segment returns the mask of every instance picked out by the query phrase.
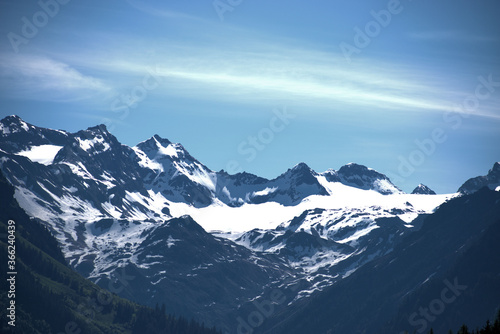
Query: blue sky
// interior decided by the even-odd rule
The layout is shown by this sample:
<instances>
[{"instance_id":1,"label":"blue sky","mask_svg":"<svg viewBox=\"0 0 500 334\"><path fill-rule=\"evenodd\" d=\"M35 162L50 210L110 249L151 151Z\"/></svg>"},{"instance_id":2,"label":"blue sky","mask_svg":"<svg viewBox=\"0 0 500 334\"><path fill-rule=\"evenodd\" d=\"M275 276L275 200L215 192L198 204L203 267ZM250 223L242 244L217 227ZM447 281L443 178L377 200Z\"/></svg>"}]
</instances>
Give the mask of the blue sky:
<instances>
[{"instance_id":1,"label":"blue sky","mask_svg":"<svg viewBox=\"0 0 500 334\"><path fill-rule=\"evenodd\" d=\"M182 144L197 158L213 170L246 171L272 179L301 161L319 172L355 161L389 175L402 190L411 191L420 181L441 193L455 191L469 177L485 174L500 157L500 4L496 0L472 1L309 1L215 0L192 1L126 0L88 1L66 0L0 1L0 118L15 113L34 125L75 131L102 123L123 143L132 146L156 134Z\"/></svg>"}]
</instances>

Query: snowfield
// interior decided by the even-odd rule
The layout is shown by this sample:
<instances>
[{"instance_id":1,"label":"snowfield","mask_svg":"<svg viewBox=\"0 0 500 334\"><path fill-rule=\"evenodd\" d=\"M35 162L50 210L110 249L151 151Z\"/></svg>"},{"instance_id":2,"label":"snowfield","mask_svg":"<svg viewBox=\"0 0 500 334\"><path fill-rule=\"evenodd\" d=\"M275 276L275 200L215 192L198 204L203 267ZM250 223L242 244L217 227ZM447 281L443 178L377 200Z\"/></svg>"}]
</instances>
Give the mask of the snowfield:
<instances>
[{"instance_id":1,"label":"snowfield","mask_svg":"<svg viewBox=\"0 0 500 334\"><path fill-rule=\"evenodd\" d=\"M63 146L49 145L41 145L39 146L34 146L29 149L30 150L22 151L15 154L27 157L29 159L34 162L37 162L44 165L48 165L52 164L55 157L62 147Z\"/></svg>"},{"instance_id":2,"label":"snowfield","mask_svg":"<svg viewBox=\"0 0 500 334\"><path fill-rule=\"evenodd\" d=\"M372 190L363 190L344 185L340 183L328 183L328 189L331 195L327 196L311 195L295 206L285 206L275 202L270 202L259 204L245 204L239 207L231 207L219 202L203 208L196 208L183 203L170 203L170 211L173 216L191 215L205 230L228 236L232 234L237 235L255 229L274 229L282 223L300 215L304 211L317 208L330 210L341 209L349 210L354 208L365 211L373 211L372 206L387 210L400 209L406 212L396 215L408 224L421 213L430 213L444 202L459 194L429 195L403 194L384 195ZM407 203L411 204L412 210L408 212L409 205Z\"/></svg>"}]
</instances>

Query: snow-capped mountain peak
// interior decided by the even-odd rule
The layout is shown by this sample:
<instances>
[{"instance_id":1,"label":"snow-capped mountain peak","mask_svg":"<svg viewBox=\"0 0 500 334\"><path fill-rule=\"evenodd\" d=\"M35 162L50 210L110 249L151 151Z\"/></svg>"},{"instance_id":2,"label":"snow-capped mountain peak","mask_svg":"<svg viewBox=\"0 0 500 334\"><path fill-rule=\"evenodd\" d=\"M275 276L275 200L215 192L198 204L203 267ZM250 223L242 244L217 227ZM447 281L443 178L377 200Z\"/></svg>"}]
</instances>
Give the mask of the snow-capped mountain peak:
<instances>
[{"instance_id":1,"label":"snow-capped mountain peak","mask_svg":"<svg viewBox=\"0 0 500 334\"><path fill-rule=\"evenodd\" d=\"M2 136L6 136L14 133L25 132L29 131L30 130L30 126L19 117L15 115L11 115L6 117L0 121L0 132Z\"/></svg>"},{"instance_id":2,"label":"snow-capped mountain peak","mask_svg":"<svg viewBox=\"0 0 500 334\"><path fill-rule=\"evenodd\" d=\"M102 124L97 126L88 128L87 130L80 131L75 134L73 138L74 138L73 146L78 147L89 154L98 154L104 152L108 150L113 146L119 146L121 145L115 137L109 133L105 125Z\"/></svg>"},{"instance_id":3,"label":"snow-capped mountain peak","mask_svg":"<svg viewBox=\"0 0 500 334\"><path fill-rule=\"evenodd\" d=\"M160 193L169 200L176 202L183 202L188 203L197 207L210 205L213 202L217 179L216 173L212 171L189 154L189 152L180 144L174 143L157 135L149 139L140 143L133 148L136 155L136 160L140 168L140 174L147 188Z\"/></svg>"},{"instance_id":4,"label":"snow-capped mountain peak","mask_svg":"<svg viewBox=\"0 0 500 334\"><path fill-rule=\"evenodd\" d=\"M26 122L19 117L14 115L15 116L8 116L1 120L0 121L0 149L1 149L7 152L15 152L28 151L32 149L36 146L49 145L63 146L69 134L65 131L40 128Z\"/></svg>"},{"instance_id":5,"label":"snow-capped mountain peak","mask_svg":"<svg viewBox=\"0 0 500 334\"><path fill-rule=\"evenodd\" d=\"M305 163L301 162L278 177L277 179L292 179L296 182L300 184L301 183L312 184L317 182L316 178L318 174L313 170Z\"/></svg>"},{"instance_id":6,"label":"snow-capped mountain peak","mask_svg":"<svg viewBox=\"0 0 500 334\"><path fill-rule=\"evenodd\" d=\"M296 172L311 172L312 174L313 170L306 164L307 163L301 162L297 164L292 168L291 167L291 171Z\"/></svg>"},{"instance_id":7,"label":"snow-capped mountain peak","mask_svg":"<svg viewBox=\"0 0 500 334\"><path fill-rule=\"evenodd\" d=\"M181 144L177 143L173 143L169 140L161 137L158 135L154 135L153 137L136 145L135 148L140 150L146 154L149 159L156 160L161 160L166 158L172 161L186 161L189 163L195 163L201 165L201 163L192 156L189 153ZM203 166L204 169L208 170L208 167Z\"/></svg>"},{"instance_id":8,"label":"snow-capped mountain peak","mask_svg":"<svg viewBox=\"0 0 500 334\"><path fill-rule=\"evenodd\" d=\"M168 139L161 138L159 135L155 134L154 136L136 145L135 147L139 149L148 155L148 157L153 158L158 152L161 148L165 148L172 144Z\"/></svg>"},{"instance_id":9,"label":"snow-capped mountain peak","mask_svg":"<svg viewBox=\"0 0 500 334\"><path fill-rule=\"evenodd\" d=\"M403 192L393 184L388 177L380 173L375 170L359 164L353 163L348 164L343 166L337 171L330 169L321 174L330 182L339 182L345 185L365 190L374 190L382 194L399 194Z\"/></svg>"},{"instance_id":10,"label":"snow-capped mountain peak","mask_svg":"<svg viewBox=\"0 0 500 334\"><path fill-rule=\"evenodd\" d=\"M487 175L475 177L468 180L458 189L458 192L464 194L470 194L475 192L484 187L487 187L491 189L500 191L500 162L495 162L492 168L489 170Z\"/></svg>"},{"instance_id":11,"label":"snow-capped mountain peak","mask_svg":"<svg viewBox=\"0 0 500 334\"><path fill-rule=\"evenodd\" d=\"M427 186L421 183L410 193L413 194L417 194L432 195L436 195L436 193L431 189Z\"/></svg>"}]
</instances>

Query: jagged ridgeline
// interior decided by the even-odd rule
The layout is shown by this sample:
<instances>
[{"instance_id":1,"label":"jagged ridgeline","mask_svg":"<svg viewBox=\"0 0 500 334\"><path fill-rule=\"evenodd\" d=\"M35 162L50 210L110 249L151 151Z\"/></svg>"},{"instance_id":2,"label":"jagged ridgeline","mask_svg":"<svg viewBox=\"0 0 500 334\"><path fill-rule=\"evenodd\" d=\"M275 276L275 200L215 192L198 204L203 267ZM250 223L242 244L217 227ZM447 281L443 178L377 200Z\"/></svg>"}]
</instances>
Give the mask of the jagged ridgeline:
<instances>
[{"instance_id":1,"label":"jagged ridgeline","mask_svg":"<svg viewBox=\"0 0 500 334\"><path fill-rule=\"evenodd\" d=\"M304 163L299 163L275 178L268 179L244 172L231 175L224 171L213 171L196 159L182 146L156 135L132 147L121 144L103 125L72 133L38 127L27 123L15 115L0 120L0 167L8 183L14 187L16 201L32 220L40 222L57 240L60 249L49 247L43 251L99 286L120 296L151 307L165 313L178 315L232 332L261 331L272 327L272 333L279 333L274 325L279 323L289 331L306 329L281 318L282 314L299 309L344 284L349 286L347 294L341 296L347 304L329 303L318 305L316 325L328 324L333 318L341 332L355 332L351 326L360 326L378 331L395 313L373 313L387 297L372 298L385 284L383 279L365 291L369 306L359 318L364 318L365 324L341 310L352 310L349 302L356 300L354 293L369 285L370 280L360 280L357 273L368 266L392 255L395 264L402 246L420 245L414 254L424 254L435 262L416 261L415 274L406 278L404 266L386 276L399 282L414 283L393 286L400 288L395 295L409 296L418 284L427 287L438 268L447 268L451 262L442 252L429 253L432 244L442 245L453 254L468 241L483 237L484 229L456 233L451 224L437 238L433 233L422 235L431 220L436 225L459 218L479 216L493 207L470 206L484 187L491 192L483 198L494 197L500 185L499 164L495 163L489 174L467 181L456 194L437 194L422 183L410 194L403 193L385 174L355 163L318 173ZM414 306L410 305L396 327L405 329ZM456 208L465 210L461 217L456 216L453 210L441 211L452 203L460 203ZM492 301L482 312L490 318L495 307ZM420 236L426 242L416 243L410 238ZM399 303L390 303L396 309ZM472 196L468 203L465 196Z\"/></svg>"}]
</instances>

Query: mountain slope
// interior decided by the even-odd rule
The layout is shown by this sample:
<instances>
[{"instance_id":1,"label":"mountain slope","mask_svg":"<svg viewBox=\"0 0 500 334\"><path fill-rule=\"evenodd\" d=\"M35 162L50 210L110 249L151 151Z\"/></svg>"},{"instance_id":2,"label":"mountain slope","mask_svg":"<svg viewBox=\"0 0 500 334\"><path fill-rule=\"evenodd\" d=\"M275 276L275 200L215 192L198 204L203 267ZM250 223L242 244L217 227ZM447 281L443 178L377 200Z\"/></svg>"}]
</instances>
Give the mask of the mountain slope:
<instances>
[{"instance_id":1,"label":"mountain slope","mask_svg":"<svg viewBox=\"0 0 500 334\"><path fill-rule=\"evenodd\" d=\"M494 316L495 308L500 307L499 297L496 291L500 291L499 251L492 255L499 248L491 241L499 238L500 210L500 193L484 189L472 195L456 198L444 204L433 214L427 217L422 227L419 231L409 235L390 253L365 265L349 277L341 281L314 297L291 306L286 313L281 313L268 321L266 325L256 329L260 333L382 333L421 329L408 321L408 315L419 311L417 306L427 307L434 298L441 298L439 293L448 283L471 287L462 292L465 296L450 307L456 313L446 312L439 316L432 325L436 328L452 328L461 324L465 318L470 325L480 325L486 318ZM434 287L433 293L425 294L421 292L422 287ZM397 319L387 331L382 328L393 318ZM313 323L301 321L301 319L315 318ZM400 306L402 314L396 318Z\"/></svg>"},{"instance_id":2,"label":"mountain slope","mask_svg":"<svg viewBox=\"0 0 500 334\"><path fill-rule=\"evenodd\" d=\"M195 323L165 315L162 310L152 310L119 298L89 282L67 267L56 241L45 227L28 217L19 207L13 197L14 190L0 173L0 232L5 235L11 235L7 232L8 226L15 226L15 243L8 243L3 237L0 241L0 256L6 260L8 246L15 246L15 257L15 296L9 297L7 293L14 291L6 279L2 279L0 297L3 305L10 305L11 300L15 300L15 317L7 318L11 311L4 307L0 313L2 319L8 319L14 327L2 321L2 333L55 333L80 331L86 333L157 333L161 331L165 333L214 333L218 331L207 329ZM3 272L7 272L7 268L2 265ZM117 290L119 285L114 285Z\"/></svg>"},{"instance_id":3,"label":"mountain slope","mask_svg":"<svg viewBox=\"0 0 500 334\"><path fill-rule=\"evenodd\" d=\"M487 187L493 190L500 189L500 162L496 162L493 166L485 176L480 176L472 178L466 181L457 191L463 194L469 194L479 190L484 187Z\"/></svg>"},{"instance_id":4,"label":"mountain slope","mask_svg":"<svg viewBox=\"0 0 500 334\"><path fill-rule=\"evenodd\" d=\"M189 317L193 317L208 324L221 324L232 320L231 314L238 305L254 298L273 281L280 281L294 274L281 259L269 255L258 254L242 246L237 245L225 239L215 237L204 231L189 215L171 219L159 224L149 231L142 233L139 244L133 253L125 247L117 247L106 254L105 267L99 268L90 277L102 287L108 286L114 274L122 269L136 278L119 294L144 304L150 305L165 303L167 311Z\"/></svg>"},{"instance_id":5,"label":"mountain slope","mask_svg":"<svg viewBox=\"0 0 500 334\"><path fill-rule=\"evenodd\" d=\"M438 333L445 333L450 329L457 331L463 323L467 324L472 328L480 327L487 319L493 319L500 306L500 280L498 267L500 263L500 246L497 241L500 236L500 218L494 224L488 227L452 265L448 271L440 277L433 277L425 284L413 291L400 305L397 316L380 331L380 333L396 332L398 328L408 328L408 333L416 329L419 333L431 327ZM420 307L438 307L444 303L443 312L430 313L431 317L428 319L420 314ZM450 286L458 287L456 293L451 292ZM442 300L442 292L448 287L448 292ZM434 300L441 300L442 304Z\"/></svg>"}]
</instances>

